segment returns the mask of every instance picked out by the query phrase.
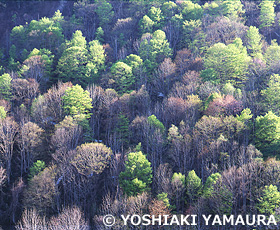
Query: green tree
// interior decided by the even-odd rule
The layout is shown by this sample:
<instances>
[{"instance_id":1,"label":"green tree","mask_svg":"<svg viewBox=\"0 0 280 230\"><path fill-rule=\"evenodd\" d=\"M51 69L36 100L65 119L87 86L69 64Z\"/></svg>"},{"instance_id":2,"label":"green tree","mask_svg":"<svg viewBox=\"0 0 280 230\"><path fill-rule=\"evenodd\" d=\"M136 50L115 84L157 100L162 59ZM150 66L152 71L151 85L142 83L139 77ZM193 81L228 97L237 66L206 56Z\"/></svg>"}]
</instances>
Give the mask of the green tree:
<instances>
[{"instance_id":1,"label":"green tree","mask_svg":"<svg viewBox=\"0 0 280 230\"><path fill-rule=\"evenodd\" d=\"M169 43L166 38L165 32L161 30L158 30L153 33L153 35L148 34L144 34L142 37L139 49L139 53L140 57L144 60L144 65L147 69L150 74L158 65L160 63L164 60L164 58L171 56L172 52L171 48L169 47Z\"/></svg>"},{"instance_id":2,"label":"green tree","mask_svg":"<svg viewBox=\"0 0 280 230\"><path fill-rule=\"evenodd\" d=\"M221 6L221 11L223 14L224 15L228 17L237 18L241 16L242 16L243 12L244 13L246 12L242 9L243 7L243 6L240 0L225 0L227 1L222 1Z\"/></svg>"},{"instance_id":3,"label":"green tree","mask_svg":"<svg viewBox=\"0 0 280 230\"><path fill-rule=\"evenodd\" d=\"M168 198L168 194L163 192L163 193L158 194L157 197L158 200L162 200L167 208L171 207L170 206L169 199Z\"/></svg>"},{"instance_id":4,"label":"green tree","mask_svg":"<svg viewBox=\"0 0 280 230\"><path fill-rule=\"evenodd\" d=\"M94 40L90 42L89 43L89 51L88 58L89 60L87 65L90 70L91 70L91 75L95 78L92 80L97 80L98 73L104 69L105 57L105 55L103 47L98 40Z\"/></svg>"},{"instance_id":5,"label":"green tree","mask_svg":"<svg viewBox=\"0 0 280 230\"><path fill-rule=\"evenodd\" d=\"M280 76L277 74L273 74L270 78L269 82L268 83L268 87L260 92L264 96L265 102L264 104L266 108L267 108L276 114L276 115L280 115Z\"/></svg>"},{"instance_id":6,"label":"green tree","mask_svg":"<svg viewBox=\"0 0 280 230\"><path fill-rule=\"evenodd\" d=\"M81 31L77 30L73 35L72 39L66 43L66 48L58 62L57 68L57 72L59 77L63 81L70 81L73 83L77 83L83 86L85 86L90 83L96 78L98 71L104 68L105 57L103 48L99 41L95 40L89 42L88 47L84 36L83 36Z\"/></svg>"},{"instance_id":7,"label":"green tree","mask_svg":"<svg viewBox=\"0 0 280 230\"><path fill-rule=\"evenodd\" d=\"M37 161L32 164L34 165L30 168L30 172L28 176L29 180L33 179L32 178L43 170L44 170L46 166L45 167L45 162L40 160L37 160Z\"/></svg>"},{"instance_id":8,"label":"green tree","mask_svg":"<svg viewBox=\"0 0 280 230\"><path fill-rule=\"evenodd\" d=\"M213 189L214 189L213 187L217 182L218 179L221 178L221 174L219 173L214 173L216 174L211 174L207 179L203 187L203 196L209 198L207 197L211 197L213 194Z\"/></svg>"},{"instance_id":9,"label":"green tree","mask_svg":"<svg viewBox=\"0 0 280 230\"><path fill-rule=\"evenodd\" d=\"M149 18L154 22L154 26L157 30L158 29L160 28L162 23L161 23L163 19L162 13L160 8L155 7L151 7L148 13Z\"/></svg>"},{"instance_id":10,"label":"green tree","mask_svg":"<svg viewBox=\"0 0 280 230\"><path fill-rule=\"evenodd\" d=\"M161 8L162 12L165 17L165 19L169 20L176 12L177 7L178 8L176 4L177 3L175 3L171 1L167 2L164 2Z\"/></svg>"},{"instance_id":11,"label":"green tree","mask_svg":"<svg viewBox=\"0 0 280 230\"><path fill-rule=\"evenodd\" d=\"M250 56L255 57L262 57L262 55L261 48L262 50L261 36L259 33L259 29L253 26L250 26L247 32L246 37L248 41L247 44L247 48L249 52Z\"/></svg>"},{"instance_id":12,"label":"green tree","mask_svg":"<svg viewBox=\"0 0 280 230\"><path fill-rule=\"evenodd\" d=\"M276 69L279 65L280 59L280 47L276 41L277 40L272 40L271 44L267 49L264 56L267 66L272 70Z\"/></svg>"},{"instance_id":13,"label":"green tree","mask_svg":"<svg viewBox=\"0 0 280 230\"><path fill-rule=\"evenodd\" d=\"M104 29L103 31L102 27L99 27L96 29L95 38L97 40L102 44L104 41Z\"/></svg>"},{"instance_id":14,"label":"green tree","mask_svg":"<svg viewBox=\"0 0 280 230\"><path fill-rule=\"evenodd\" d=\"M187 177L186 178L186 185L187 195L189 199L190 203L192 203L196 201L199 197L201 195L202 185L201 179L197 176L194 170L193 170L189 172Z\"/></svg>"},{"instance_id":15,"label":"green tree","mask_svg":"<svg viewBox=\"0 0 280 230\"><path fill-rule=\"evenodd\" d=\"M280 140L280 117L276 116L273 112L269 111L265 116L259 116L256 118L256 122L255 126L256 130L255 135L255 140L256 146L265 156L270 155L279 154Z\"/></svg>"},{"instance_id":16,"label":"green tree","mask_svg":"<svg viewBox=\"0 0 280 230\"><path fill-rule=\"evenodd\" d=\"M127 161L125 163L125 171L120 173L120 185L126 195L130 196L135 196L138 194L149 190L149 187L152 182L152 171L151 164L147 159L145 155L140 151L141 152L135 152L129 153L127 157Z\"/></svg>"},{"instance_id":17,"label":"green tree","mask_svg":"<svg viewBox=\"0 0 280 230\"><path fill-rule=\"evenodd\" d=\"M5 119L7 115L7 114L4 107L2 106L0 106L0 119Z\"/></svg>"},{"instance_id":18,"label":"green tree","mask_svg":"<svg viewBox=\"0 0 280 230\"><path fill-rule=\"evenodd\" d=\"M158 120L156 116L154 115L150 115L152 116L149 116L147 120L149 125L153 128L156 129L160 130L160 131L163 135L165 131L165 128L162 122Z\"/></svg>"},{"instance_id":19,"label":"green tree","mask_svg":"<svg viewBox=\"0 0 280 230\"><path fill-rule=\"evenodd\" d=\"M0 98L2 99L9 100L11 97L11 83L12 79L9 74L6 73L0 76Z\"/></svg>"},{"instance_id":20,"label":"green tree","mask_svg":"<svg viewBox=\"0 0 280 230\"><path fill-rule=\"evenodd\" d=\"M132 72L132 68L130 66L123 62L120 61L116 63L111 67L111 72L113 79L116 91L117 91L122 94L124 93L128 93L131 89L132 90L133 85L135 82L135 78Z\"/></svg>"},{"instance_id":21,"label":"green tree","mask_svg":"<svg viewBox=\"0 0 280 230\"><path fill-rule=\"evenodd\" d=\"M186 1L182 2L182 8L183 6L182 14L185 20L196 20L200 19L203 15L203 8L198 4L191 1Z\"/></svg>"},{"instance_id":22,"label":"green tree","mask_svg":"<svg viewBox=\"0 0 280 230\"><path fill-rule=\"evenodd\" d=\"M154 21L153 21L148 17L150 16L144 15L142 19L141 19L139 23L140 29L142 34L147 33L152 33L154 25L155 24Z\"/></svg>"},{"instance_id":23,"label":"green tree","mask_svg":"<svg viewBox=\"0 0 280 230\"><path fill-rule=\"evenodd\" d=\"M78 115L83 114L88 118L92 115L88 112L92 109L92 103L91 105L92 100L89 95L89 92L85 90L79 85L75 85L75 86L67 88L65 91L65 95L62 98L63 104L63 108L66 114L68 114L74 116Z\"/></svg>"},{"instance_id":24,"label":"green tree","mask_svg":"<svg viewBox=\"0 0 280 230\"><path fill-rule=\"evenodd\" d=\"M221 82L225 82L229 81L235 86L242 84L246 81L246 73L248 65L250 58L247 53L246 48L242 46L242 41L240 38L236 38L232 44L226 45L222 43L218 43L208 49L206 56L204 60L204 65L207 70L211 68L215 70L215 73L221 81Z\"/></svg>"},{"instance_id":25,"label":"green tree","mask_svg":"<svg viewBox=\"0 0 280 230\"><path fill-rule=\"evenodd\" d=\"M52 51L52 52L56 51L57 47L63 42L64 38L62 27L62 25L64 22L64 18L59 10L55 12L54 17L50 18L44 17L39 20L32 20L28 25L28 23L24 26L17 26L12 29L11 36L12 41L16 46L19 52L25 48L28 50L32 50L35 47L39 49L42 48L46 48Z\"/></svg>"},{"instance_id":26,"label":"green tree","mask_svg":"<svg viewBox=\"0 0 280 230\"><path fill-rule=\"evenodd\" d=\"M82 35L82 31L76 31L73 35L72 40L67 43L67 48L66 48L58 62L57 68L57 72L59 76L59 78L66 82L67 81L71 81L74 83L78 83L84 86L89 82L91 73L91 65L88 65L88 52L86 48L86 40Z\"/></svg>"},{"instance_id":27,"label":"green tree","mask_svg":"<svg viewBox=\"0 0 280 230\"><path fill-rule=\"evenodd\" d=\"M275 4L273 3L276 2L272 0L270 1L266 0L262 0L262 2L260 4L260 8L261 10L259 18L261 25L260 23L260 28L264 28L271 27L274 23L275 15L274 8Z\"/></svg>"},{"instance_id":28,"label":"green tree","mask_svg":"<svg viewBox=\"0 0 280 230\"><path fill-rule=\"evenodd\" d=\"M275 215L275 212L278 207L279 209L280 203L280 193L277 188L277 186L271 185L267 186L265 186L262 191L262 195L261 196L258 200L257 209L258 209L260 213L268 215Z\"/></svg>"},{"instance_id":29,"label":"green tree","mask_svg":"<svg viewBox=\"0 0 280 230\"><path fill-rule=\"evenodd\" d=\"M95 0L95 1L97 4L96 12L99 18L99 25L102 27L107 25L112 19L114 15L114 13L113 8L111 4L105 0Z\"/></svg>"}]
</instances>

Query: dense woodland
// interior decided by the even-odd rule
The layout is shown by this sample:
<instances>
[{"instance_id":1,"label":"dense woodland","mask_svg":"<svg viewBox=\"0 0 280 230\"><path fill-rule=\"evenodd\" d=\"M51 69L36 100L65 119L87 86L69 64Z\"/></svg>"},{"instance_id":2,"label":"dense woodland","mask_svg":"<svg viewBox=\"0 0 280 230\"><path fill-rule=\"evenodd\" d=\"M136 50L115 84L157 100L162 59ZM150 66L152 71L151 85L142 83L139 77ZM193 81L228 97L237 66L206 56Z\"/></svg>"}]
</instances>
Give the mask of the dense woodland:
<instances>
[{"instance_id":1,"label":"dense woodland","mask_svg":"<svg viewBox=\"0 0 280 230\"><path fill-rule=\"evenodd\" d=\"M241 0L213 1L166 1L136 0L132 1L83 0L74 2L68 1L14 1L0 1L1 28L0 61L0 225L5 229L106 229L102 221L103 215L110 214L116 216L116 224L113 229L145 229L140 226L124 226L119 215L146 214L156 215L179 214L273 215L280 219L280 102L280 1L245 1ZM229 229L228 226L205 226L199 221L197 226L182 227L181 229ZM264 225L247 228L265 229ZM242 229L246 227L237 226L233 229ZM146 229L158 229L147 225Z\"/></svg>"}]
</instances>

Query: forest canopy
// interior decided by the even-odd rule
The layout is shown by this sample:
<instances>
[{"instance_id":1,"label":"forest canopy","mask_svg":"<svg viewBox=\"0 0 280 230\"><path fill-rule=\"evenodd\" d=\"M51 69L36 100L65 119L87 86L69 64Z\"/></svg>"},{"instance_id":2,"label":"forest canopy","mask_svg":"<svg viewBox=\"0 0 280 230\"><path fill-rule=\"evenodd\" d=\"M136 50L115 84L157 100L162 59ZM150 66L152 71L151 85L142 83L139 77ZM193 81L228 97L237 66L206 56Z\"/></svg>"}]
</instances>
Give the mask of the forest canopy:
<instances>
[{"instance_id":1,"label":"forest canopy","mask_svg":"<svg viewBox=\"0 0 280 230\"><path fill-rule=\"evenodd\" d=\"M109 213L116 218L115 229L123 229L122 215L142 214L159 215L183 214L226 215L279 215L280 207L280 40L280 1L259 0L255 1L233 0L219 1L184 0L180 1L148 0L126 1L122 0L32 1L9 1L1 0L0 7L2 24L0 30L0 228L33 229L40 225L42 229L56 229L62 224L75 225L79 229L107 229L101 219ZM200 229L217 229L216 226L208 226L199 221ZM231 228L228 224L221 229Z\"/></svg>"}]
</instances>

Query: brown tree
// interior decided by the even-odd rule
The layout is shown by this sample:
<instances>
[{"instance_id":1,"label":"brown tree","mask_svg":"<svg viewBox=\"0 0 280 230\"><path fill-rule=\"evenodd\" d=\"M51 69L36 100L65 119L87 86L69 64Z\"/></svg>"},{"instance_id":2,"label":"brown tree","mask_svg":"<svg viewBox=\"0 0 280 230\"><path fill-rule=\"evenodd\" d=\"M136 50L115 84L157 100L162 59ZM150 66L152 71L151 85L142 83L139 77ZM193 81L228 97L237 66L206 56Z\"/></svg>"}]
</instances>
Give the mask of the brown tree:
<instances>
[{"instance_id":1,"label":"brown tree","mask_svg":"<svg viewBox=\"0 0 280 230\"><path fill-rule=\"evenodd\" d=\"M112 153L111 149L106 147L104 144L100 143L88 143L77 147L76 151L76 155L72 162L72 164L80 174L87 176L89 176L93 174L100 174L108 165Z\"/></svg>"},{"instance_id":2,"label":"brown tree","mask_svg":"<svg viewBox=\"0 0 280 230\"><path fill-rule=\"evenodd\" d=\"M48 215L57 209L56 208L55 198L57 194L56 183L55 179L56 177L56 169L53 165L52 167L48 167L46 168L41 172L37 175L36 175L30 180L27 188L24 192L24 198L23 202L25 207L29 209L32 208L36 208L36 209L40 214L44 214Z\"/></svg>"},{"instance_id":3,"label":"brown tree","mask_svg":"<svg viewBox=\"0 0 280 230\"><path fill-rule=\"evenodd\" d=\"M39 91L39 83L34 79L30 78L26 79L17 78L12 81L12 86L13 98L17 103L19 105L23 104L28 107L30 107L34 98L38 95Z\"/></svg>"},{"instance_id":4,"label":"brown tree","mask_svg":"<svg viewBox=\"0 0 280 230\"><path fill-rule=\"evenodd\" d=\"M19 143L20 147L21 159L21 175L28 170L31 166L33 162L38 156L37 148L39 147L42 141L42 135L44 131L43 129L42 129L36 124L32 122L28 122L26 123L21 125L20 128Z\"/></svg>"}]
</instances>

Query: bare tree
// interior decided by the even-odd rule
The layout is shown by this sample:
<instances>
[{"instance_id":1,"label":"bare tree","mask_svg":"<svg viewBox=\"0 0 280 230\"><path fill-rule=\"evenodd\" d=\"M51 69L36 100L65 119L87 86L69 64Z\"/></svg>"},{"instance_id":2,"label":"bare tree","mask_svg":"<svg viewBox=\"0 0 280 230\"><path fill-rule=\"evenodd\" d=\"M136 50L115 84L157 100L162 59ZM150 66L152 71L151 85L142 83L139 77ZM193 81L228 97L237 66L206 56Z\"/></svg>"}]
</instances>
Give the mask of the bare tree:
<instances>
[{"instance_id":1,"label":"bare tree","mask_svg":"<svg viewBox=\"0 0 280 230\"><path fill-rule=\"evenodd\" d=\"M36 124L32 122L28 122L20 126L20 135L19 140L21 156L21 176L23 172L27 172L27 171L30 167L34 159L37 157L36 148L41 144L42 140L42 135L44 130L42 129Z\"/></svg>"},{"instance_id":2,"label":"bare tree","mask_svg":"<svg viewBox=\"0 0 280 230\"><path fill-rule=\"evenodd\" d=\"M47 226L46 222L45 217L41 217L38 213L35 208L31 208L33 209L27 209L23 212L22 217L17 226L16 227L17 230L45 230Z\"/></svg>"},{"instance_id":3,"label":"bare tree","mask_svg":"<svg viewBox=\"0 0 280 230\"><path fill-rule=\"evenodd\" d=\"M3 184L6 178L6 170L2 167L0 167L0 189Z\"/></svg>"},{"instance_id":4,"label":"bare tree","mask_svg":"<svg viewBox=\"0 0 280 230\"><path fill-rule=\"evenodd\" d=\"M89 224L85 221L84 216L81 210L77 207L73 207L71 208L65 208L58 216L54 217L51 218L48 224L48 229L51 230L86 230L90 229Z\"/></svg>"},{"instance_id":5,"label":"bare tree","mask_svg":"<svg viewBox=\"0 0 280 230\"><path fill-rule=\"evenodd\" d=\"M4 119L0 119L0 148L1 158L4 160L7 174L7 178L9 184L10 181L11 169L11 162L14 151L14 146L16 138L16 136L18 132L18 124L10 117L8 117Z\"/></svg>"}]
</instances>

